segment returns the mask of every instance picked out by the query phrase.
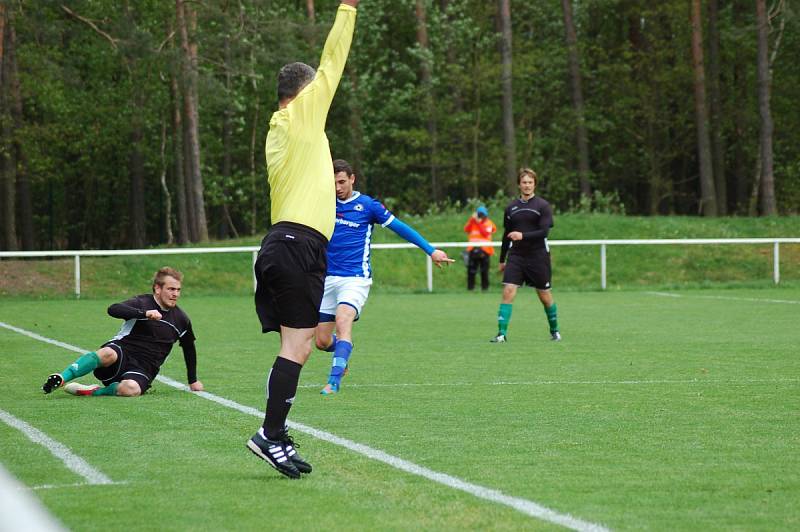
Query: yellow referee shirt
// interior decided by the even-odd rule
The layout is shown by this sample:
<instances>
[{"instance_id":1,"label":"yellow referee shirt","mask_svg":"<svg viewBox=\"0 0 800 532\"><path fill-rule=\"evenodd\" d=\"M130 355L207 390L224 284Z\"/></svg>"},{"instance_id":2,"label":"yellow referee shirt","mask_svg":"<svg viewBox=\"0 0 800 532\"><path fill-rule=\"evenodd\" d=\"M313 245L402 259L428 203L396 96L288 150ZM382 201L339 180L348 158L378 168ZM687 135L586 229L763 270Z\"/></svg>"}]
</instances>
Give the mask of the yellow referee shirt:
<instances>
[{"instance_id":1,"label":"yellow referee shirt","mask_svg":"<svg viewBox=\"0 0 800 532\"><path fill-rule=\"evenodd\" d=\"M271 193L271 220L273 224L283 221L293 222L313 228L330 240L333 232L335 216L335 189L332 161L328 140L324 130L329 109L342 75L351 44L356 18L356 9L343 3L338 9L336 18L326 41L315 77L286 107L275 112L271 117L265 148L268 177Z\"/></svg>"}]
</instances>

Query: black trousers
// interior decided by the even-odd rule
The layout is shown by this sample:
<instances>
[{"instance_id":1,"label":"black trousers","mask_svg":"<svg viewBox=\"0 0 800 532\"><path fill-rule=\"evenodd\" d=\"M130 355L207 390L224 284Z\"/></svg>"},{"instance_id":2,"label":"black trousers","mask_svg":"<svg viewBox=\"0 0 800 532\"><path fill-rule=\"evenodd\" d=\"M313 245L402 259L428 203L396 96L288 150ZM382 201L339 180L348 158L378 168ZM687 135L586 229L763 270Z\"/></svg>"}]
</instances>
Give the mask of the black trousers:
<instances>
[{"instance_id":1,"label":"black trousers","mask_svg":"<svg viewBox=\"0 0 800 532\"><path fill-rule=\"evenodd\" d=\"M468 290L474 290L475 286L476 275L479 269L481 273L481 290L487 290L489 286L489 275L490 257L481 248L475 248L469 252L467 268L467 286Z\"/></svg>"}]
</instances>

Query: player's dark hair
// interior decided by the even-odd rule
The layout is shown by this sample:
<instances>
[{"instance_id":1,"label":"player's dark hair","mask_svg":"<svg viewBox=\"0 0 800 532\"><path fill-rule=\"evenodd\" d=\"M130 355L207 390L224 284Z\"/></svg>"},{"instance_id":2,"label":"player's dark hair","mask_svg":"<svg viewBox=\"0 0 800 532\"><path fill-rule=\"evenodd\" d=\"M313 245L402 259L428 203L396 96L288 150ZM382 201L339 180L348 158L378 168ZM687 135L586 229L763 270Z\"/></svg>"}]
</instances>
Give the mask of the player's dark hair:
<instances>
[{"instance_id":1,"label":"player's dark hair","mask_svg":"<svg viewBox=\"0 0 800 532\"><path fill-rule=\"evenodd\" d=\"M294 97L314 78L316 72L313 68L306 64L301 62L295 62L284 65L280 70L278 74L278 97L279 101Z\"/></svg>"},{"instance_id":2,"label":"player's dark hair","mask_svg":"<svg viewBox=\"0 0 800 532\"><path fill-rule=\"evenodd\" d=\"M183 274L179 271L170 267L166 266L159 269L154 275L153 282L152 281L153 291L155 291L155 286L163 287L166 277L171 277L175 279L180 282L182 282Z\"/></svg>"},{"instance_id":3,"label":"player's dark hair","mask_svg":"<svg viewBox=\"0 0 800 532\"><path fill-rule=\"evenodd\" d=\"M527 176L533 179L535 184L538 184L538 179L537 175L533 169L524 167L519 170L518 179L518 185L520 184L523 177Z\"/></svg>"},{"instance_id":4,"label":"player's dark hair","mask_svg":"<svg viewBox=\"0 0 800 532\"><path fill-rule=\"evenodd\" d=\"M345 172L349 176L353 176L354 172L350 164L346 161L342 159L337 159L333 161L333 165L334 175L340 172Z\"/></svg>"}]
</instances>

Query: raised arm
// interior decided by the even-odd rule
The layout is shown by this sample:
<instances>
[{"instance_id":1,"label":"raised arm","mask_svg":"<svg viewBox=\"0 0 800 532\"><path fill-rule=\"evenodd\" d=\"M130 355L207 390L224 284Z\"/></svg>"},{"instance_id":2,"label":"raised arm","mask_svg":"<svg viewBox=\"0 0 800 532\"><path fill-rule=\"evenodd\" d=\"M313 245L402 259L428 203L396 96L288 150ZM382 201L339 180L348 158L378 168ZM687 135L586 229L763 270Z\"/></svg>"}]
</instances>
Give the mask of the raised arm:
<instances>
[{"instance_id":1,"label":"raised arm","mask_svg":"<svg viewBox=\"0 0 800 532\"><path fill-rule=\"evenodd\" d=\"M328 112L344 70L352 41L356 18L356 6L359 0L345 0L338 7L336 18L325 43L318 68L313 81L303 89L293 103L294 112L302 114L302 120L311 125L314 130L324 129Z\"/></svg>"}]
</instances>

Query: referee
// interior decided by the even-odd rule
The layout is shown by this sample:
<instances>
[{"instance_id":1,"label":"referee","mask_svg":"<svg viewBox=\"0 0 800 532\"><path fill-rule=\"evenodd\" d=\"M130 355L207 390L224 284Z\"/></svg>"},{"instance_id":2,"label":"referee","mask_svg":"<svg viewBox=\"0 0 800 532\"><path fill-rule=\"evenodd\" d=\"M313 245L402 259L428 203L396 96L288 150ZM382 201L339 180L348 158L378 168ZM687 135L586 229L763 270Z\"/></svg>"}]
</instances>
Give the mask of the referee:
<instances>
[{"instance_id":1,"label":"referee","mask_svg":"<svg viewBox=\"0 0 800 532\"><path fill-rule=\"evenodd\" d=\"M519 171L518 180L520 196L509 204L504 213L504 230L498 269L503 272L503 292L498 314L498 333L490 342L499 343L508 341L506 335L512 312L512 304L519 287L526 284L535 288L546 313L552 341L561 341L557 318L557 308L551 293L551 265L547 236L553 224L552 208L546 200L534 195L538 176L531 168L524 168Z\"/></svg>"},{"instance_id":2,"label":"referee","mask_svg":"<svg viewBox=\"0 0 800 532\"><path fill-rule=\"evenodd\" d=\"M311 465L300 457L286 428L286 420L295 397L300 373L311 352L311 343L318 320L326 270L326 247L333 232L335 217L335 190L329 144L324 130L329 109L344 69L352 40L359 0L342 0L322 53L318 70L298 61L283 66L278 74L278 91L279 109L272 115L265 150L271 197L272 227L263 240L254 268L257 282L255 305L264 333L277 330L281 338L280 350L268 375L266 412L262 427L246 442L249 449L285 476L295 478L312 471Z\"/></svg>"}]
</instances>

